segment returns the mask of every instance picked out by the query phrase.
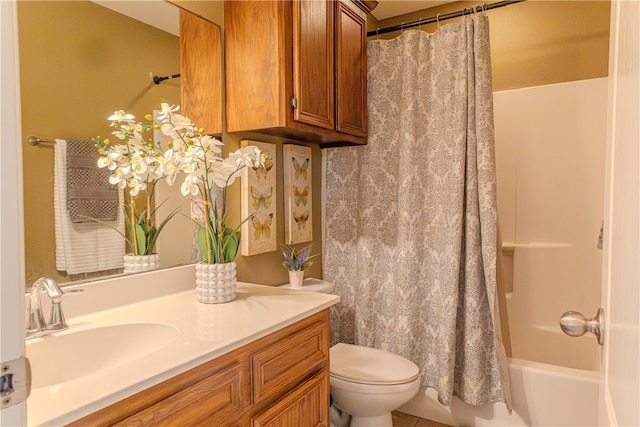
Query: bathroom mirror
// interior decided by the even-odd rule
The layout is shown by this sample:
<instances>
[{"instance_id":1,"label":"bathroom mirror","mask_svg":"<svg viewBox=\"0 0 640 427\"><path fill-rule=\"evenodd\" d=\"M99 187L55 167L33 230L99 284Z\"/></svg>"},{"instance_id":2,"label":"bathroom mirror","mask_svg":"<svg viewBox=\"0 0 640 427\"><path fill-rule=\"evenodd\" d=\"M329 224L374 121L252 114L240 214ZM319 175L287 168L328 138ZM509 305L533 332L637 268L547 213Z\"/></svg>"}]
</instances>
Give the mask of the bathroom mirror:
<instances>
[{"instance_id":1,"label":"bathroom mirror","mask_svg":"<svg viewBox=\"0 0 640 427\"><path fill-rule=\"evenodd\" d=\"M129 1L40 1L18 2L18 32L19 36L23 154L24 210L26 285L28 289L38 277L47 276L63 284L110 274L119 274L122 270L70 275L56 269L56 255L53 198L54 151L53 144L29 145L26 140L31 136L48 139L109 137L112 131L106 118L116 110L122 109L135 115L139 121L163 102L180 105L180 78L169 79L157 84L153 82L152 76L170 76L180 73L179 8L189 9L188 2L179 6L163 0ZM166 233L181 237L189 246L194 227L189 219L180 215L173 218ZM165 267L189 262L190 251L183 245L165 244L162 249L167 252ZM166 203L167 208L184 204L184 198L171 196ZM164 200L168 193L158 196L158 190L155 198ZM123 8L125 15L112 8ZM181 253L170 254L172 249Z\"/></svg>"}]
</instances>

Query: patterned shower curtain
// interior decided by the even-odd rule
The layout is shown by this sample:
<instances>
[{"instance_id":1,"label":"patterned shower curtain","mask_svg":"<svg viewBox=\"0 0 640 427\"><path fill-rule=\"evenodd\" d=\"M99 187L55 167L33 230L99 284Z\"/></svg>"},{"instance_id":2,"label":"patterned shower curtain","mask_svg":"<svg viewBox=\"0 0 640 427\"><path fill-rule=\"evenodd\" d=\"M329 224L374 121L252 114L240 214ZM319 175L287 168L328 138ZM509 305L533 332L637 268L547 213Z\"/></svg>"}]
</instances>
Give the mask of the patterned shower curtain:
<instances>
[{"instance_id":1,"label":"patterned shower curtain","mask_svg":"<svg viewBox=\"0 0 640 427\"><path fill-rule=\"evenodd\" d=\"M324 278L334 283L342 302L332 309L332 342L346 342L387 350L407 357L419 366L423 385L437 389L439 402L449 406L453 395L470 404L505 402L510 409L507 362L500 334L496 288L497 215L492 92L488 18L480 13L441 27L435 34L411 30L392 40L375 40L368 43L369 133L368 146L326 149Z\"/></svg>"}]
</instances>

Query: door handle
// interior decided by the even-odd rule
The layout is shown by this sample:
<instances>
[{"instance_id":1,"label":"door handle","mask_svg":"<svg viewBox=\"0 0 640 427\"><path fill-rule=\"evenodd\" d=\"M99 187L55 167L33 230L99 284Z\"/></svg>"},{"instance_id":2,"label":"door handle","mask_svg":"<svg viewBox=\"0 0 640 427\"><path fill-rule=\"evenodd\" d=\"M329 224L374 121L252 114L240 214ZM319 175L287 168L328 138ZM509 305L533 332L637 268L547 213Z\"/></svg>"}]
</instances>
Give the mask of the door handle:
<instances>
[{"instance_id":1,"label":"door handle","mask_svg":"<svg viewBox=\"0 0 640 427\"><path fill-rule=\"evenodd\" d=\"M597 337L598 344L603 345L604 343L604 313L602 308L599 308L596 315L590 319L585 318L585 316L578 312L574 311L565 312L560 318L559 324L563 332L568 335L574 337L579 337L588 332L592 333Z\"/></svg>"}]
</instances>

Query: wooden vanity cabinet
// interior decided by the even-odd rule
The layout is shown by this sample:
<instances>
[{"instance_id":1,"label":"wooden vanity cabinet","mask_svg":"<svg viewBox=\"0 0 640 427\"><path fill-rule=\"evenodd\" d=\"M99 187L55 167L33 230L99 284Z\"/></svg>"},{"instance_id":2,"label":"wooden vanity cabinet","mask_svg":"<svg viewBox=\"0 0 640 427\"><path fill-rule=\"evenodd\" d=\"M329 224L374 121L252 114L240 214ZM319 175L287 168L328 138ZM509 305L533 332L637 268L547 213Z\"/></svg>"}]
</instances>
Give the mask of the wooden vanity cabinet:
<instances>
[{"instance_id":1,"label":"wooden vanity cabinet","mask_svg":"<svg viewBox=\"0 0 640 427\"><path fill-rule=\"evenodd\" d=\"M70 424L72 426L161 426L171 425L182 426L245 426L249 427L286 426L329 426L329 309L325 310L201 365L98 411Z\"/></svg>"},{"instance_id":2,"label":"wooden vanity cabinet","mask_svg":"<svg viewBox=\"0 0 640 427\"><path fill-rule=\"evenodd\" d=\"M228 132L251 131L318 143L322 146L365 144L367 127L366 116L367 69L366 58L366 15L377 2L366 2L350 0L331 0L243 1L225 0L225 52L226 128Z\"/></svg>"}]
</instances>

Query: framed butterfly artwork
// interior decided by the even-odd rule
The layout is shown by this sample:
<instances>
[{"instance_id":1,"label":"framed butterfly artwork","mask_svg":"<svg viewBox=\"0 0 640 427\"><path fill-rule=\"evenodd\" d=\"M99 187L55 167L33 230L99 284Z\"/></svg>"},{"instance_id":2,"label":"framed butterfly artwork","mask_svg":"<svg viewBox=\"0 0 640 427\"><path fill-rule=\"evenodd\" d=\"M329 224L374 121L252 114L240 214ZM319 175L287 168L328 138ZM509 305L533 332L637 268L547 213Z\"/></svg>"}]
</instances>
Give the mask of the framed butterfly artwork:
<instances>
[{"instance_id":1,"label":"framed butterfly artwork","mask_svg":"<svg viewBox=\"0 0 640 427\"><path fill-rule=\"evenodd\" d=\"M241 235L241 255L248 256L275 251L277 247L277 215L276 202L277 198L276 171L276 144L250 140L241 140L241 147L256 146L271 156L271 160L266 160L264 169L256 171L250 168L245 168L243 172L241 194L241 218L246 218L252 215L251 219L242 224Z\"/></svg>"},{"instance_id":2,"label":"framed butterfly artwork","mask_svg":"<svg viewBox=\"0 0 640 427\"><path fill-rule=\"evenodd\" d=\"M283 153L285 200L285 242L301 243L311 241L313 236L312 229L312 152L311 147L289 144L283 144Z\"/></svg>"}]
</instances>

